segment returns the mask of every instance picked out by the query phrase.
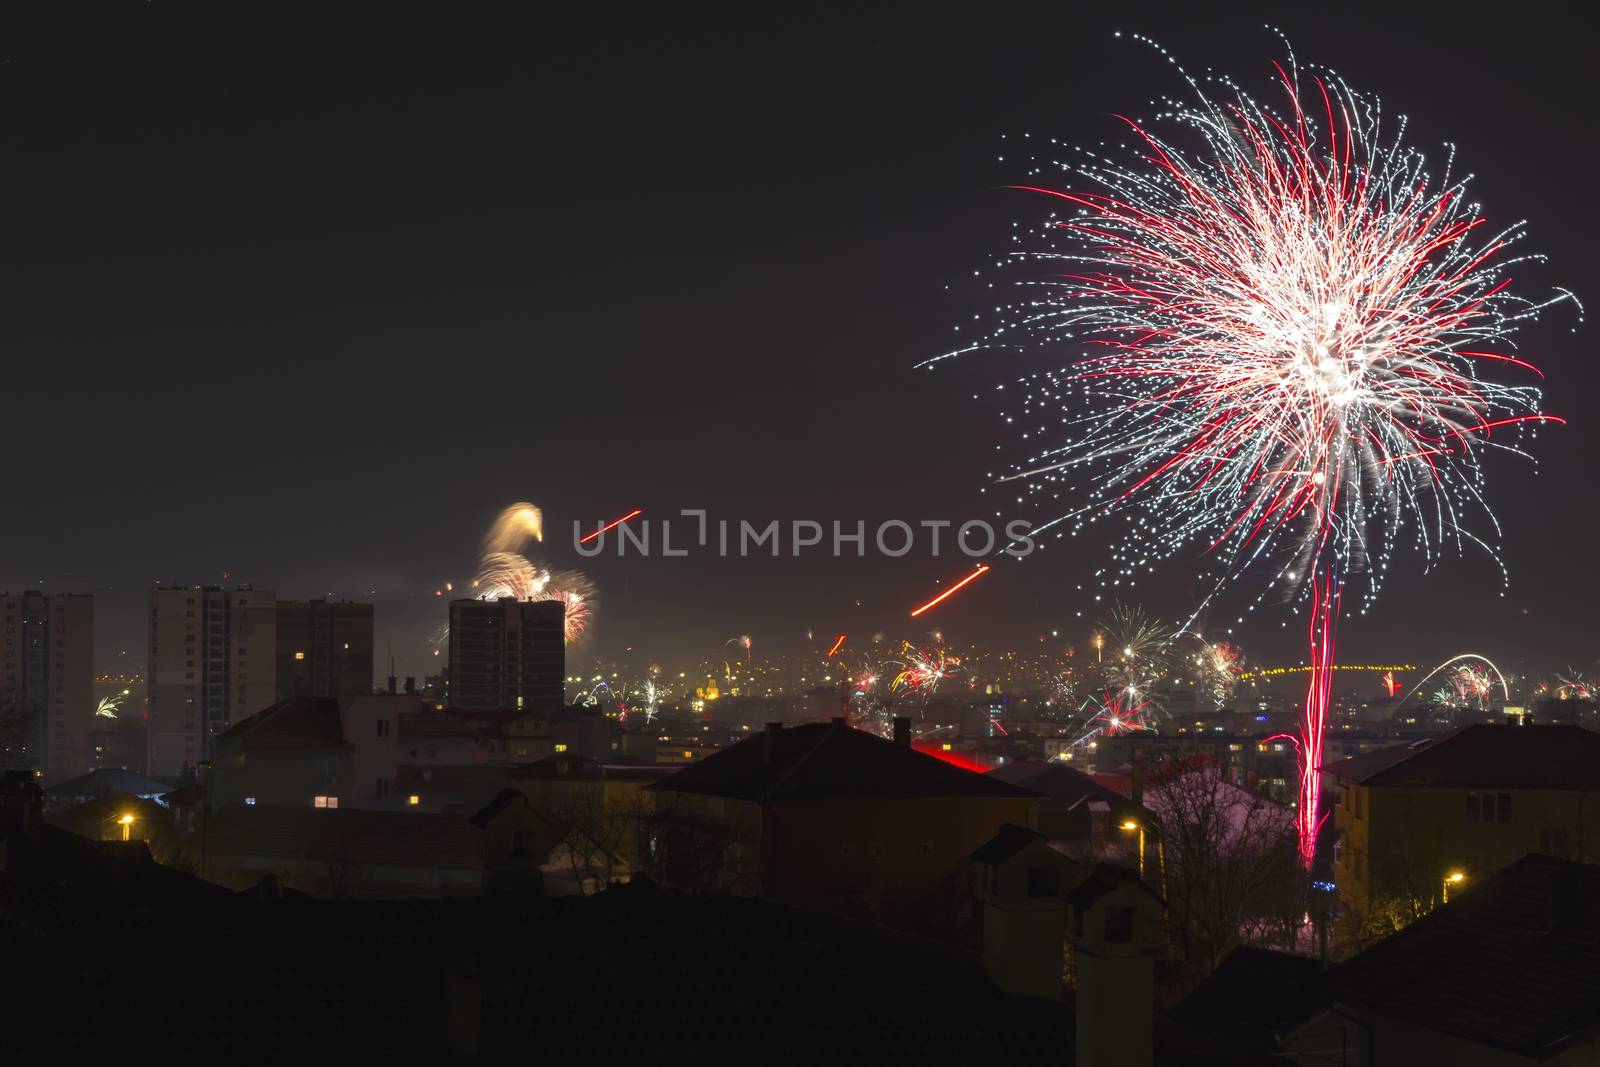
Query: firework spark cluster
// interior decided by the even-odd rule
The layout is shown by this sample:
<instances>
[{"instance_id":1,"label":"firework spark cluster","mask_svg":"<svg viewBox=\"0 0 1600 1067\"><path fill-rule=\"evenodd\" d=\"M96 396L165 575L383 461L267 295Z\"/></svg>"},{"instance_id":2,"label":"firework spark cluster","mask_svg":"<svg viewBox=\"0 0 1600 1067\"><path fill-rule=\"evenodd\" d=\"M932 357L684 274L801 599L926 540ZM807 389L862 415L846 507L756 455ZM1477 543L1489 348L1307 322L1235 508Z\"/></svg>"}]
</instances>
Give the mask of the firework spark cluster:
<instances>
[{"instance_id":1,"label":"firework spark cluster","mask_svg":"<svg viewBox=\"0 0 1600 1067\"><path fill-rule=\"evenodd\" d=\"M961 657L952 655L938 642L925 647L903 642L896 655L880 658L872 656L863 659L851 670L845 683L850 717L857 727L884 737L892 737L894 716L903 709L925 707L938 693L942 685L964 676L966 672Z\"/></svg>"},{"instance_id":2,"label":"firework spark cluster","mask_svg":"<svg viewBox=\"0 0 1600 1067\"><path fill-rule=\"evenodd\" d=\"M1149 122L1124 117L1127 144L1074 150L1053 163L1031 156L1028 190L1058 205L1034 237L1018 230L1019 249L998 265L1021 268L1020 297L1001 308L990 335L951 354L1029 343L1069 347L1077 361L1026 377L1006 420L1020 428L1027 452L1005 477L1057 515L1032 532L1062 534L1115 515L1127 522L1102 585L1132 585L1158 562L1182 553L1206 558L1215 590L1246 574L1264 597L1306 601L1312 670L1302 723L1299 822L1302 855L1309 865L1319 824L1318 770L1335 633L1347 582L1361 575L1363 611L1372 604L1399 545L1414 545L1428 567L1446 550L1478 545L1497 560L1498 524L1487 504L1484 457L1495 449L1527 456L1525 441L1541 423L1563 421L1540 410L1539 370L1514 352L1517 329L1570 293L1530 299L1513 291L1510 271L1539 257L1518 251L1525 224L1489 226L1448 149L1439 168L1408 143L1406 119L1387 119L1377 98L1357 92L1333 71L1301 70L1291 54L1287 67L1276 65L1280 104L1261 103L1226 77L1185 78L1189 100L1160 100Z\"/></svg>"},{"instance_id":3,"label":"firework spark cluster","mask_svg":"<svg viewBox=\"0 0 1600 1067\"><path fill-rule=\"evenodd\" d=\"M1024 186L1059 203L1034 246L1021 248L1002 264L1025 269L1021 299L1000 309L1000 325L970 350L1039 340L1093 353L1086 359L1021 380L1023 401L1006 416L1021 427L1029 452L1009 474L1074 530L1119 511L1130 519L1109 583L1124 584L1176 552L1206 553L1220 582L1259 565L1286 596L1307 590L1314 572L1334 566L1341 582L1360 572L1371 602L1403 534L1432 561L1444 547L1493 546L1499 529L1485 502L1483 456L1492 448L1524 454L1521 438L1542 421L1562 421L1539 410L1538 371L1511 348L1516 329L1568 293L1532 301L1511 291L1509 271L1537 256L1515 254L1525 226L1488 227L1448 152L1436 177L1423 153L1405 144L1406 120L1387 120L1376 98L1358 93L1333 73L1303 73L1292 63L1279 71L1282 107L1269 107L1224 79L1210 79L1216 99L1191 77L1192 102L1163 101L1150 123L1127 119L1130 162L1117 162L1109 151L1078 150L1051 166L1032 161L1036 181L1055 176L1063 183ZM1490 373L1521 376L1504 385Z\"/></svg>"},{"instance_id":4,"label":"firework spark cluster","mask_svg":"<svg viewBox=\"0 0 1600 1067\"><path fill-rule=\"evenodd\" d=\"M561 601L565 608L565 637L569 645L580 642L592 626L598 605L597 590L586 576L575 570L554 571L524 555L529 541L542 542L542 512L532 503L519 502L503 510L486 536L476 577L472 583L473 595L488 599L508 597L521 601Z\"/></svg>"}]
</instances>

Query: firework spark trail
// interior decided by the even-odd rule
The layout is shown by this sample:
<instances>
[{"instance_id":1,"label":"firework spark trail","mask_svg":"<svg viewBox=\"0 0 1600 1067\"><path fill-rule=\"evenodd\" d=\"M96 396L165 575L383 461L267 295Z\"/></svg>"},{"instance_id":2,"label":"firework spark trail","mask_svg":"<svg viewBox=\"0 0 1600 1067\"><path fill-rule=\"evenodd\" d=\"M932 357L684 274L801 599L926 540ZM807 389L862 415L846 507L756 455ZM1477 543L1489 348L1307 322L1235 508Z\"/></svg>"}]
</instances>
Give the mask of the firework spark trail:
<instances>
[{"instance_id":1,"label":"firework spark trail","mask_svg":"<svg viewBox=\"0 0 1600 1067\"><path fill-rule=\"evenodd\" d=\"M838 652L845 642L847 635L841 633L825 655L825 658L831 658Z\"/></svg>"},{"instance_id":2,"label":"firework spark trail","mask_svg":"<svg viewBox=\"0 0 1600 1067\"><path fill-rule=\"evenodd\" d=\"M1306 93L1291 53L1289 70L1276 67L1286 103L1280 111L1262 105L1226 78L1210 78L1226 95L1216 101L1185 72L1193 102L1163 101L1155 125L1123 118L1136 147L1130 164L1087 150L1060 166L1071 186L1018 186L1063 205L1046 226L1047 244L1010 257L1018 267L1058 266L1058 274L1022 280L1027 297L1004 309L991 335L948 356L1027 340L1097 346L1098 354L1066 369L1024 377L1022 410L1006 412L1033 451L1008 475L1045 504L1069 494L1082 502L1034 529L1033 536L1067 522L1074 533L1110 514L1128 516L1128 535L1112 550L1121 585L1182 550L1206 555L1216 591L1254 565L1273 575L1256 601L1272 590L1311 609L1311 670L1301 768L1301 835L1316 830L1317 775L1337 612L1347 579L1364 577L1363 611L1370 607L1403 534L1431 565L1446 547L1477 545L1494 557L1499 528L1487 504L1483 454L1493 447L1526 456L1519 435L1560 418L1540 412L1538 385L1500 385L1482 372L1528 373L1533 365L1505 351L1519 327L1571 293L1533 301L1511 292L1508 268L1540 257L1506 254L1525 235L1522 221L1492 232L1466 195L1470 176L1452 177L1453 149L1437 182L1419 151L1405 144L1406 120L1386 132L1380 105L1331 72L1311 75ZM1491 532L1473 532L1472 518L1481 517Z\"/></svg>"},{"instance_id":3,"label":"firework spark trail","mask_svg":"<svg viewBox=\"0 0 1600 1067\"><path fill-rule=\"evenodd\" d=\"M949 589L914 609L910 613L910 617L914 618L919 616L936 606L985 573L991 568L986 564L979 564L975 570L960 580Z\"/></svg>"},{"instance_id":4,"label":"firework spark trail","mask_svg":"<svg viewBox=\"0 0 1600 1067\"><path fill-rule=\"evenodd\" d=\"M599 537L605 533L627 521L642 514L642 510L637 508L609 523L599 527L579 540L579 544L585 544Z\"/></svg>"},{"instance_id":5,"label":"firework spark trail","mask_svg":"<svg viewBox=\"0 0 1600 1067\"><path fill-rule=\"evenodd\" d=\"M1312 670L1303 709L1302 729L1298 750L1302 768L1296 818L1301 859L1308 868L1314 859L1317 835L1321 827L1320 804L1320 772L1325 724L1331 696L1332 667L1335 651L1335 631L1340 611L1341 590L1337 578L1314 576L1308 637L1312 655Z\"/></svg>"},{"instance_id":6,"label":"firework spark trail","mask_svg":"<svg viewBox=\"0 0 1600 1067\"><path fill-rule=\"evenodd\" d=\"M542 512L537 506L526 502L518 502L503 510L485 538L485 553L502 552L520 552L529 538L542 543Z\"/></svg>"}]
</instances>

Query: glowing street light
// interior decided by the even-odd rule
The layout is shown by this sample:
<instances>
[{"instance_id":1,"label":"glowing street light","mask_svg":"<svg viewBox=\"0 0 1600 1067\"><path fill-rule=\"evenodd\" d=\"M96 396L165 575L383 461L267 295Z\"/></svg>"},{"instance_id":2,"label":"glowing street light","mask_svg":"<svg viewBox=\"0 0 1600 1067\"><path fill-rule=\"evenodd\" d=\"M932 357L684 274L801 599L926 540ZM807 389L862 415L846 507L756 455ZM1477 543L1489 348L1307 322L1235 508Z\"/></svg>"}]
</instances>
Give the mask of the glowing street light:
<instances>
[{"instance_id":1,"label":"glowing street light","mask_svg":"<svg viewBox=\"0 0 1600 1067\"><path fill-rule=\"evenodd\" d=\"M135 820L133 814L124 814L116 821L122 826L122 841L130 841L131 826Z\"/></svg>"},{"instance_id":2,"label":"glowing street light","mask_svg":"<svg viewBox=\"0 0 1600 1067\"><path fill-rule=\"evenodd\" d=\"M1442 903L1448 903L1449 897L1449 892L1451 885L1459 885L1465 881L1467 875L1463 872L1458 870L1448 873L1443 880L1442 891Z\"/></svg>"}]
</instances>

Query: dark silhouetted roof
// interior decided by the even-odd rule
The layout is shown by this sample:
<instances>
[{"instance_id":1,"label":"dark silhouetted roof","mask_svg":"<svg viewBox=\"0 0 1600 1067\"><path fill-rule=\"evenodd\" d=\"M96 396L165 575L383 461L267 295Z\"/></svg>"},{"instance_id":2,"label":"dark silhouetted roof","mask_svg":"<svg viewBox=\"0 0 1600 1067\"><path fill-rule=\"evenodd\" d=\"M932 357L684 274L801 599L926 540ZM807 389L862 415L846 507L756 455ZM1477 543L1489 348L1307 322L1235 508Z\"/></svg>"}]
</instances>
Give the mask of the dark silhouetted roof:
<instances>
[{"instance_id":1,"label":"dark silhouetted roof","mask_svg":"<svg viewBox=\"0 0 1600 1067\"><path fill-rule=\"evenodd\" d=\"M1089 907L1108 893L1125 884L1134 884L1159 901L1161 897L1143 881L1136 870L1118 865L1097 862L1088 878L1073 889L1064 898L1068 904L1080 909Z\"/></svg>"},{"instance_id":2,"label":"dark silhouetted roof","mask_svg":"<svg viewBox=\"0 0 1600 1067\"><path fill-rule=\"evenodd\" d=\"M970 964L920 942L864 926L739 897L678 897L638 882L591 897L349 902L240 896L227 921L176 923L145 938L44 947L6 957L8 973L26 977L7 1001L7 1049L47 1051L49 1063L130 1062L130 1050L201 1046L210 1060L228 1063L445 1063L446 974L471 974L481 986L482 1065L574 1062L639 1063L682 1058L696 1063L813 1064L1072 1063L1072 1010L1063 1004L1000 994ZM641 982L651 993L619 1004L618 993Z\"/></svg>"},{"instance_id":3,"label":"dark silhouetted roof","mask_svg":"<svg viewBox=\"0 0 1600 1067\"><path fill-rule=\"evenodd\" d=\"M343 738L339 704L334 698L294 698L273 705L234 724L217 737L240 742L246 749L288 749L317 750L349 747Z\"/></svg>"},{"instance_id":4,"label":"dark silhouetted roof","mask_svg":"<svg viewBox=\"0 0 1600 1067\"><path fill-rule=\"evenodd\" d=\"M984 774L971 772L848 726L830 723L801 725L750 738L715 753L651 785L653 789L750 800L761 803L843 797L902 798L965 797L1032 798L1035 794Z\"/></svg>"},{"instance_id":5,"label":"dark silhouetted roof","mask_svg":"<svg viewBox=\"0 0 1600 1067\"><path fill-rule=\"evenodd\" d=\"M1511 726L1479 724L1463 727L1439 737L1367 753L1324 765L1322 770L1340 779L1370 786L1530 789L1600 789L1600 734L1572 725Z\"/></svg>"},{"instance_id":6,"label":"dark silhouetted roof","mask_svg":"<svg viewBox=\"0 0 1600 1067\"><path fill-rule=\"evenodd\" d=\"M1263 1049L1277 1049L1280 1038L1324 1007L1323 988L1327 972L1319 960L1246 946L1235 948L1223 961L1219 968L1171 1013L1174 1019L1198 1029L1224 1034Z\"/></svg>"},{"instance_id":7,"label":"dark silhouetted roof","mask_svg":"<svg viewBox=\"0 0 1600 1067\"><path fill-rule=\"evenodd\" d=\"M0 872L0 945L28 939L72 934L92 938L108 936L117 931L204 922L203 909L210 905L223 905L234 896L230 891L153 861L144 841L96 841L48 824L40 827L36 841L19 832L3 836L7 860Z\"/></svg>"},{"instance_id":8,"label":"dark silhouetted roof","mask_svg":"<svg viewBox=\"0 0 1600 1067\"><path fill-rule=\"evenodd\" d=\"M455 815L402 811L382 811L351 809L321 809L283 805L229 805L214 814L207 829L207 849L214 856L228 855L406 867L472 869L481 867L479 829L466 819Z\"/></svg>"},{"instance_id":9,"label":"dark silhouetted roof","mask_svg":"<svg viewBox=\"0 0 1600 1067\"><path fill-rule=\"evenodd\" d=\"M1058 802L1060 808L1070 810L1087 801L1100 800L1117 809L1130 807L1129 795L1111 787L1082 772L1058 762L1020 761L1013 764L1001 766L989 772L989 776L1040 794L1052 801Z\"/></svg>"},{"instance_id":10,"label":"dark silhouetted roof","mask_svg":"<svg viewBox=\"0 0 1600 1067\"><path fill-rule=\"evenodd\" d=\"M1547 1059L1600 1024L1600 867L1531 854L1470 889L1452 895L1452 901L1340 966L1328 979L1333 1000L1365 1007L1376 1014L1538 1059ZM1516 733L1553 727L1508 728Z\"/></svg>"},{"instance_id":11,"label":"dark silhouetted roof","mask_svg":"<svg viewBox=\"0 0 1600 1067\"><path fill-rule=\"evenodd\" d=\"M1045 841L1044 835L1036 831L1015 824L1007 823L1002 825L997 835L973 852L970 857L972 861L989 866L998 866L1035 842Z\"/></svg>"},{"instance_id":12,"label":"dark silhouetted roof","mask_svg":"<svg viewBox=\"0 0 1600 1067\"><path fill-rule=\"evenodd\" d=\"M171 787L122 768L104 768L94 770L87 774L63 781L49 787L45 791L48 796L60 799L88 798L117 794L146 797L165 795Z\"/></svg>"},{"instance_id":13,"label":"dark silhouetted roof","mask_svg":"<svg viewBox=\"0 0 1600 1067\"><path fill-rule=\"evenodd\" d=\"M476 827L485 828L503 811L514 804L528 805L527 798L520 791L508 788L500 790L490 802L470 817L469 821Z\"/></svg>"}]
</instances>

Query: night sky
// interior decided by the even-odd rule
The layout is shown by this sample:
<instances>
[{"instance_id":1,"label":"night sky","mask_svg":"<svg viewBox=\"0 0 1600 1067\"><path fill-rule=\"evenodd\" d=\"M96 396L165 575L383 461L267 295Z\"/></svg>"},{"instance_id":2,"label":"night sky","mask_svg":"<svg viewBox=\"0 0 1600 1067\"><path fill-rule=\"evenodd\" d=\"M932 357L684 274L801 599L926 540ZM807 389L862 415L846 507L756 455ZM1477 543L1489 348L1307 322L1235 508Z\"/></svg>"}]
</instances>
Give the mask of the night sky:
<instances>
[{"instance_id":1,"label":"night sky","mask_svg":"<svg viewBox=\"0 0 1600 1067\"><path fill-rule=\"evenodd\" d=\"M961 285L1040 205L1002 187L1024 176L1000 155L1002 133L1096 142L1155 95L1183 89L1165 62L1112 30L1145 31L1192 67L1229 70L1264 98L1281 43L1261 25L1270 11L1304 60L1329 64L1412 120L1413 143L1457 142L1491 222L1524 217L1550 264L1515 276L1527 293L1561 284L1596 300L1594 73L1600 66L1593 15L1523 3L1485 20L1398 4L1126 10L1113 17L1079 4L903 6L779 15L744 7L532 5L503 9L385 4L302 18L274 8L154 3L8 13L0 24L5 184L3 362L9 438L0 586L96 592L102 669L143 665L143 590L153 581L252 583L291 598L331 593L378 603L380 657L391 646L402 675L432 671L425 634L444 619L434 588L469 579L483 530L514 499L540 503L550 530L542 559L589 572L603 596L594 654L692 655L749 632L764 651L794 651L842 632L914 637L935 623L953 640L1014 641L1053 628L1080 638L1096 608L1075 586L1106 560L1105 543L1080 538L993 573L915 624L905 612L971 566L964 557L578 560L567 528L642 507L654 519L694 506L731 520L975 518L995 510L980 490L1004 432L983 392L1019 365L978 356L917 372L981 303ZM1534 670L1595 668L1596 499L1595 333L1564 308L1522 335L1520 351L1547 372L1546 407L1572 424L1539 433L1540 465L1494 462L1491 486L1512 581L1502 600L1498 567L1480 554L1391 580L1375 614L1344 622L1340 658L1434 660L1467 649ZM1300 658L1299 624L1280 610L1237 635L1259 660ZM1180 558L1135 598L1158 612L1185 612L1203 590Z\"/></svg>"}]
</instances>

